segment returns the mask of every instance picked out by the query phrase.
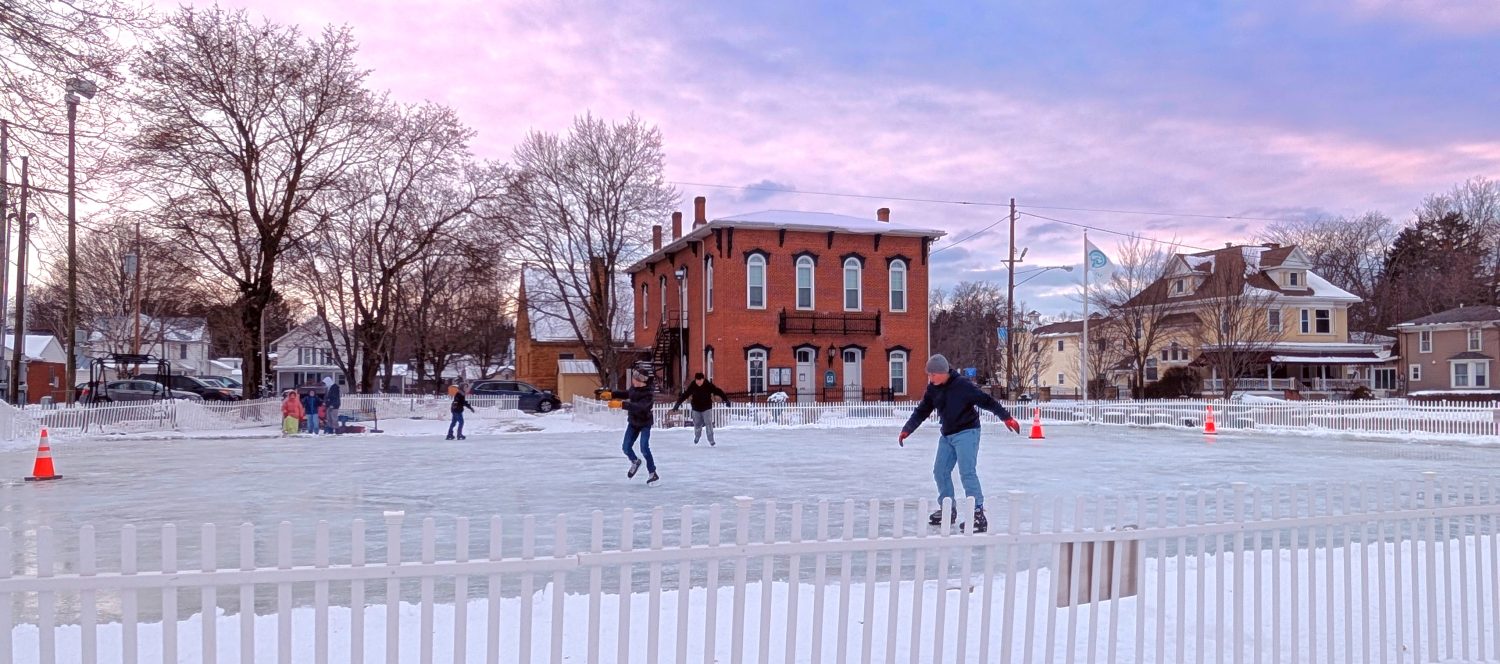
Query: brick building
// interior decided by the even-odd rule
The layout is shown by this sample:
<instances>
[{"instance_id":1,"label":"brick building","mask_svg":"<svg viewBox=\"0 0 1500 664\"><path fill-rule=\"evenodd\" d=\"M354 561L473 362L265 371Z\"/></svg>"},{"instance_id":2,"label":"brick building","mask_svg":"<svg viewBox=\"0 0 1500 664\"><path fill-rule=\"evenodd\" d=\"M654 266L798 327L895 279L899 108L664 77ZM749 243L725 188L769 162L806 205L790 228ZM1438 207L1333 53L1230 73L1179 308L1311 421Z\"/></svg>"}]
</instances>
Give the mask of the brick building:
<instances>
[{"instance_id":1,"label":"brick building","mask_svg":"<svg viewBox=\"0 0 1500 664\"><path fill-rule=\"evenodd\" d=\"M728 393L764 395L781 391L801 402L903 398L920 392L922 367L928 354L928 252L942 231L893 224L884 207L871 219L816 212L766 211L707 220L705 198L697 197L692 227L684 229L681 213L673 213L670 238L664 238L661 225L653 229L653 253L628 269L635 303L633 327L640 346L652 347L652 363L666 390L680 389L696 372L703 371Z\"/></svg>"}]
</instances>

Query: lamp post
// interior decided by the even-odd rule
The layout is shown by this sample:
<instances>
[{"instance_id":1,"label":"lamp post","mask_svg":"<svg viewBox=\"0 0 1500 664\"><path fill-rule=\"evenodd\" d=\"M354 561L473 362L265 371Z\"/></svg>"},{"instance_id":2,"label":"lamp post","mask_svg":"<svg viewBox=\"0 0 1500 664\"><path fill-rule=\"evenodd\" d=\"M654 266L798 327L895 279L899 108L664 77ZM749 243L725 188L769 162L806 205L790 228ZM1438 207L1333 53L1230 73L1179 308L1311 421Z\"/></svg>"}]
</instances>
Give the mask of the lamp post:
<instances>
[{"instance_id":1,"label":"lamp post","mask_svg":"<svg viewBox=\"0 0 1500 664\"><path fill-rule=\"evenodd\" d=\"M24 351L25 327L25 310L26 264L30 221L36 216L27 212L29 200L29 157L21 156L21 194L19 212L16 216L19 227L17 266L17 281L15 327L9 378L7 386L7 397L12 404L21 405L19 388L21 380L21 355Z\"/></svg>"},{"instance_id":2,"label":"lamp post","mask_svg":"<svg viewBox=\"0 0 1500 664\"><path fill-rule=\"evenodd\" d=\"M1022 285L1048 271L1059 269L1068 272L1072 272L1073 266L1069 265L1040 267L1032 271L1030 276L1018 283L1014 281L1015 271L1015 263L1024 258L1027 250L1023 248L1020 258L1009 260L1008 283L1006 341L1006 381L1007 399L1015 389L1018 376L1014 368L1015 357L1013 328L1015 322L1014 299L1014 290L1016 286Z\"/></svg>"},{"instance_id":3,"label":"lamp post","mask_svg":"<svg viewBox=\"0 0 1500 664\"><path fill-rule=\"evenodd\" d=\"M67 80L65 100L67 107L68 136L67 179L68 276L67 338L66 391L68 404L75 402L75 392L77 365L77 327L78 323L77 294L76 201L76 178L75 133L77 108L80 98L92 99L97 92L97 85L87 80L75 77Z\"/></svg>"}]
</instances>

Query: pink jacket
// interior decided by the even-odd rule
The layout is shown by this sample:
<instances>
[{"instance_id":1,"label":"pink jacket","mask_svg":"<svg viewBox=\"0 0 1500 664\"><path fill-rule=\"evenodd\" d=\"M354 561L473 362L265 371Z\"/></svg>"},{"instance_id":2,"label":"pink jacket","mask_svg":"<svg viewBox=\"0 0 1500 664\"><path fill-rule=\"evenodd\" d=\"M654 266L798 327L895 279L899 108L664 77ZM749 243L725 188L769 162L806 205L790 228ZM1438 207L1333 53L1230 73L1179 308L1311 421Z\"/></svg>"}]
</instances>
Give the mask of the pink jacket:
<instances>
[{"instance_id":1,"label":"pink jacket","mask_svg":"<svg viewBox=\"0 0 1500 664\"><path fill-rule=\"evenodd\" d=\"M282 411L283 417L294 417L300 420L304 418L306 414L299 397L296 393L292 393L282 402Z\"/></svg>"}]
</instances>

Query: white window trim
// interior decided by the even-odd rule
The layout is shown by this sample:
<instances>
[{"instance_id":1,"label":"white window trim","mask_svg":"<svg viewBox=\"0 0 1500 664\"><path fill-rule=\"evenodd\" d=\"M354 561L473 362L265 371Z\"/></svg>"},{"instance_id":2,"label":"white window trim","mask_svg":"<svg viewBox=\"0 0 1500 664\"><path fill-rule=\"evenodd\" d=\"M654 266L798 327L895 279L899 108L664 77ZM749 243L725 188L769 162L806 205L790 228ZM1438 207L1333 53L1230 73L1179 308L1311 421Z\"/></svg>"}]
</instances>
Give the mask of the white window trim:
<instances>
[{"instance_id":1,"label":"white window trim","mask_svg":"<svg viewBox=\"0 0 1500 664\"><path fill-rule=\"evenodd\" d=\"M891 301L889 309L893 312L906 312L908 308L908 269L904 260L896 260L891 263L890 270L890 278L892 282L890 290ZM899 309L894 304L894 297L897 292L901 292L901 301L902 305ZM895 278L899 273L899 290L895 285Z\"/></svg>"},{"instance_id":2,"label":"white window trim","mask_svg":"<svg viewBox=\"0 0 1500 664\"><path fill-rule=\"evenodd\" d=\"M1334 334L1336 317L1335 310L1331 309L1313 309L1313 324L1313 334L1325 336ZM1328 332L1318 332L1316 326L1319 321L1316 313L1325 311L1328 312Z\"/></svg>"},{"instance_id":3,"label":"white window trim","mask_svg":"<svg viewBox=\"0 0 1500 664\"><path fill-rule=\"evenodd\" d=\"M1418 339L1419 353L1429 354L1433 352L1433 332L1430 330L1420 330L1418 333Z\"/></svg>"},{"instance_id":4,"label":"white window trim","mask_svg":"<svg viewBox=\"0 0 1500 664\"><path fill-rule=\"evenodd\" d=\"M1065 374L1060 371L1057 375L1057 385L1061 386L1065 384Z\"/></svg>"},{"instance_id":5,"label":"white window trim","mask_svg":"<svg viewBox=\"0 0 1500 664\"><path fill-rule=\"evenodd\" d=\"M1284 323L1281 309L1277 307L1267 308L1267 321L1268 331L1274 333L1278 333L1282 332ZM1273 325L1271 318L1273 313L1275 314L1275 320Z\"/></svg>"},{"instance_id":6,"label":"white window trim","mask_svg":"<svg viewBox=\"0 0 1500 664\"><path fill-rule=\"evenodd\" d=\"M908 386L908 354L904 351L894 351L890 356L888 363L888 369L891 380L892 391L894 395L903 395L907 394ZM896 368L898 361L901 368L901 389L897 390L895 385L897 372Z\"/></svg>"},{"instance_id":7,"label":"white window trim","mask_svg":"<svg viewBox=\"0 0 1500 664\"><path fill-rule=\"evenodd\" d=\"M764 393L767 389L768 385L767 383L768 377L767 373L768 355L764 350L757 349L751 350L747 356L747 388L750 393ZM754 386L754 363L758 360L761 364L761 370L762 386L760 392L756 392Z\"/></svg>"},{"instance_id":8,"label":"white window trim","mask_svg":"<svg viewBox=\"0 0 1500 664\"><path fill-rule=\"evenodd\" d=\"M816 262L809 256L800 256L794 264L795 298L794 305L797 310L805 311L816 310ZM801 282L802 270L804 266L808 268L808 284L807 289L809 297L807 306L802 306L801 297L803 287Z\"/></svg>"},{"instance_id":9,"label":"white window trim","mask_svg":"<svg viewBox=\"0 0 1500 664\"><path fill-rule=\"evenodd\" d=\"M1304 335L1311 334L1312 326L1312 315L1310 309L1303 308L1299 310L1300 314L1299 321L1300 319L1300 333Z\"/></svg>"},{"instance_id":10,"label":"white window trim","mask_svg":"<svg viewBox=\"0 0 1500 664\"><path fill-rule=\"evenodd\" d=\"M1466 346L1469 352L1479 352L1483 350L1483 333L1482 328L1472 328L1468 330Z\"/></svg>"},{"instance_id":11,"label":"white window trim","mask_svg":"<svg viewBox=\"0 0 1500 664\"><path fill-rule=\"evenodd\" d=\"M1418 364L1411 364L1409 367L1408 377L1409 381L1416 382L1422 381L1422 365Z\"/></svg>"},{"instance_id":12,"label":"white window trim","mask_svg":"<svg viewBox=\"0 0 1500 664\"><path fill-rule=\"evenodd\" d=\"M650 318L649 307L650 299L648 283L641 283L642 318L641 325L642 329L649 329L649 324Z\"/></svg>"},{"instance_id":13,"label":"white window trim","mask_svg":"<svg viewBox=\"0 0 1500 664\"><path fill-rule=\"evenodd\" d=\"M704 282L705 290L705 310L711 313L714 309L714 267L712 255L705 258Z\"/></svg>"},{"instance_id":14,"label":"white window trim","mask_svg":"<svg viewBox=\"0 0 1500 664\"><path fill-rule=\"evenodd\" d=\"M746 264L746 303L747 309L758 310L763 310L767 308L768 292L768 271L766 259L758 253L749 257ZM759 265L761 276L759 286L761 290L762 296L759 306L754 304L751 289L757 286L750 278L751 271L750 267Z\"/></svg>"},{"instance_id":15,"label":"white window trim","mask_svg":"<svg viewBox=\"0 0 1500 664\"><path fill-rule=\"evenodd\" d=\"M863 297L863 266L857 258L850 257L843 262L841 285L841 299L844 312L855 312L862 311ZM848 286L849 272L852 268L855 272L855 286L853 290L856 297L856 306L851 309L848 305L848 299L851 290Z\"/></svg>"},{"instance_id":16,"label":"white window trim","mask_svg":"<svg viewBox=\"0 0 1500 664\"><path fill-rule=\"evenodd\" d=\"M1450 360L1450 389L1489 389L1494 387L1491 378L1488 360ZM1466 367L1467 385L1457 385L1457 369L1460 365ZM1479 386L1476 379L1481 376L1485 377L1484 384Z\"/></svg>"},{"instance_id":17,"label":"white window trim","mask_svg":"<svg viewBox=\"0 0 1500 664\"><path fill-rule=\"evenodd\" d=\"M660 314L662 327L665 327L668 322L668 312L669 314L667 281L665 276L659 277L659 284L661 309Z\"/></svg>"},{"instance_id":18,"label":"white window trim","mask_svg":"<svg viewBox=\"0 0 1500 664\"><path fill-rule=\"evenodd\" d=\"M714 349L710 348L705 350L705 374L708 380L712 381L714 377Z\"/></svg>"}]
</instances>

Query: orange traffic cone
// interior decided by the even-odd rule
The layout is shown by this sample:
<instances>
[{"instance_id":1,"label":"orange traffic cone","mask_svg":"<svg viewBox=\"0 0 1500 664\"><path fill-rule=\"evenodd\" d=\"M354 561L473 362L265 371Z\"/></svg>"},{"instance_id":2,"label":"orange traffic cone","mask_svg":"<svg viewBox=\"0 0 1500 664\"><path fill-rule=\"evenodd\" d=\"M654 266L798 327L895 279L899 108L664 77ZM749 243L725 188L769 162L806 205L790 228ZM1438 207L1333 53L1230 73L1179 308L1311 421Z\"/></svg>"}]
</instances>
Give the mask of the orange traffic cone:
<instances>
[{"instance_id":1,"label":"orange traffic cone","mask_svg":"<svg viewBox=\"0 0 1500 664\"><path fill-rule=\"evenodd\" d=\"M1204 433L1207 435L1216 435L1217 433L1212 405L1211 404L1207 406L1207 413L1205 423Z\"/></svg>"},{"instance_id":2,"label":"orange traffic cone","mask_svg":"<svg viewBox=\"0 0 1500 664\"><path fill-rule=\"evenodd\" d=\"M1040 418L1040 410L1037 406L1034 410L1034 418L1029 438L1032 439L1044 439L1043 429Z\"/></svg>"},{"instance_id":3,"label":"orange traffic cone","mask_svg":"<svg viewBox=\"0 0 1500 664\"><path fill-rule=\"evenodd\" d=\"M42 481L59 479L63 477L55 473L51 453L47 430L45 428L41 431L39 444L34 466L33 475L25 478L26 481Z\"/></svg>"}]
</instances>

